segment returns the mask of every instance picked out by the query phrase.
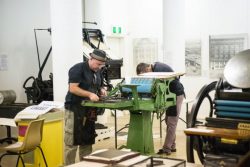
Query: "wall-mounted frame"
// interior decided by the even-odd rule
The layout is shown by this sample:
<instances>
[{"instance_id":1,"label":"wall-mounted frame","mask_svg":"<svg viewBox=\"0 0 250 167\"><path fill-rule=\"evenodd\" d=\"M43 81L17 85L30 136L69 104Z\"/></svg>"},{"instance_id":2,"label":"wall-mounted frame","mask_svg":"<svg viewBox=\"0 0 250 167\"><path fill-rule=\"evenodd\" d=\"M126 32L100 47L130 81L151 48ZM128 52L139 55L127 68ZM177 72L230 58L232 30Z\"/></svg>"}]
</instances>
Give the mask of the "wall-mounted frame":
<instances>
[{"instance_id":1,"label":"wall-mounted frame","mask_svg":"<svg viewBox=\"0 0 250 167\"><path fill-rule=\"evenodd\" d=\"M8 58L7 54L2 53L2 55L0 52L0 71L7 71L8 69Z\"/></svg>"},{"instance_id":2,"label":"wall-mounted frame","mask_svg":"<svg viewBox=\"0 0 250 167\"><path fill-rule=\"evenodd\" d=\"M191 76L201 76L201 40L187 40L185 43L185 61L186 75Z\"/></svg>"},{"instance_id":3,"label":"wall-mounted frame","mask_svg":"<svg viewBox=\"0 0 250 167\"><path fill-rule=\"evenodd\" d=\"M133 39L133 53L134 61L135 65L142 62L148 63L152 63L156 61L158 57L158 42L157 38L137 38Z\"/></svg>"},{"instance_id":4,"label":"wall-mounted frame","mask_svg":"<svg viewBox=\"0 0 250 167\"><path fill-rule=\"evenodd\" d=\"M231 35L213 35L209 36L209 74L210 78L216 78L223 77L223 74L224 68L228 60L239 52L246 49L247 48L247 44L248 34L233 34Z\"/></svg>"}]
</instances>

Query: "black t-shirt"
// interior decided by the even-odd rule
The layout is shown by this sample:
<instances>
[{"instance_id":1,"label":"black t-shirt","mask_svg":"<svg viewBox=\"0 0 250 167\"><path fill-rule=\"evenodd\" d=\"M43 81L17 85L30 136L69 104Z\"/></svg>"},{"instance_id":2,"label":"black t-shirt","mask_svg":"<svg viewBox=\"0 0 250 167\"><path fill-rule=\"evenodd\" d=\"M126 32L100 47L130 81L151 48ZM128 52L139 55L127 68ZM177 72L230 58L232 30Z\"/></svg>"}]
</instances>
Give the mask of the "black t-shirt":
<instances>
[{"instance_id":1,"label":"black t-shirt","mask_svg":"<svg viewBox=\"0 0 250 167\"><path fill-rule=\"evenodd\" d=\"M68 75L69 77L68 83L79 83L79 87L85 90L95 93L97 93L100 88L102 84L101 74L100 71L96 72L92 71L89 66L88 61L84 62L82 62L77 64L70 68ZM79 104L84 100L88 99L87 97L83 97L79 96L73 94L68 91L68 92L65 99L65 105L70 105Z\"/></svg>"},{"instance_id":2,"label":"black t-shirt","mask_svg":"<svg viewBox=\"0 0 250 167\"><path fill-rule=\"evenodd\" d=\"M170 85L170 91L176 94L177 96L185 94L184 93L184 88L182 84L180 82L178 78L177 78L171 82ZM159 62L155 62L155 64L153 66L153 72L174 72L174 70L168 65L164 63Z\"/></svg>"}]
</instances>

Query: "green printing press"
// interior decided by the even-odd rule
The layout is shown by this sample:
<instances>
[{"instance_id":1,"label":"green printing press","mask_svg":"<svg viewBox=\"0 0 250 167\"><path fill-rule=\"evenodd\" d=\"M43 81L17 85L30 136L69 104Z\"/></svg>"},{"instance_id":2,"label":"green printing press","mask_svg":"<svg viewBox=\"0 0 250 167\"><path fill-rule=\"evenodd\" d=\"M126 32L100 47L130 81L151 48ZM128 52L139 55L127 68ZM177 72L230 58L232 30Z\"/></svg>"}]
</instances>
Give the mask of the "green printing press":
<instances>
[{"instance_id":1,"label":"green printing press","mask_svg":"<svg viewBox=\"0 0 250 167\"><path fill-rule=\"evenodd\" d=\"M184 73L168 72L152 72L150 73L146 73L139 76L133 77L129 80L127 79L117 85L114 89L109 92L108 96L104 98L97 102L86 101L82 102L83 106L102 108L114 110L129 110L130 114L129 131L128 130L127 146L125 146L133 151L137 151L146 154L154 153L153 137L152 132L153 114L156 113L158 119L165 112L168 107L176 105L176 95L169 90L169 86L171 81L180 76L185 74Z\"/></svg>"}]
</instances>

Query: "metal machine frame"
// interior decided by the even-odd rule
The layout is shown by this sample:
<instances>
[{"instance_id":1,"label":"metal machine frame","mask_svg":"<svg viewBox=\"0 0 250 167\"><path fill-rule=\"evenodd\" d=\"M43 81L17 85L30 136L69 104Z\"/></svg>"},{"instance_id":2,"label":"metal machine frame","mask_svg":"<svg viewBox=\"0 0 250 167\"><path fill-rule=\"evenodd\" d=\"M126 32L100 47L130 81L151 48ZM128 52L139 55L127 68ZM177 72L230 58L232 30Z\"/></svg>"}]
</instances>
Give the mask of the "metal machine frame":
<instances>
[{"instance_id":1,"label":"metal machine frame","mask_svg":"<svg viewBox=\"0 0 250 167\"><path fill-rule=\"evenodd\" d=\"M144 84L136 84L126 83L118 84L116 88L113 89L105 101L100 101L96 102L86 101L82 102L83 106L103 108L114 110L116 109L121 110L129 110L130 114L130 119L127 143L127 148L129 148L133 151L137 151L145 154L154 153L153 136L152 131L153 116L156 112L158 119L162 113L165 112L168 107L176 105L176 95L169 90L169 85L172 80L179 76L183 75L185 73L153 73L145 73L145 75L139 76L133 78L153 79L150 95L146 99L143 92L139 91L139 88ZM123 98L111 98L119 91L122 93L121 96ZM130 91L126 92L125 93L125 89ZM110 97L110 101L106 100Z\"/></svg>"},{"instance_id":2,"label":"metal machine frame","mask_svg":"<svg viewBox=\"0 0 250 167\"><path fill-rule=\"evenodd\" d=\"M195 99L191 111L188 115L188 127L185 131L187 135L187 158L188 162L195 162L194 151L197 151L198 156L201 163L205 163L213 155L220 157L230 157L226 159L234 159L238 161L238 156L241 156L250 151L250 108L249 110L250 103L250 80L249 75L250 65L250 50L248 49L239 53L227 62L224 72L225 79L220 78L220 79L202 87ZM198 116L204 101L208 101L208 108L207 117L203 119ZM219 134L208 128L214 128L224 133ZM237 135L228 136L235 131ZM201 127L207 128L206 134ZM239 66L245 67L240 69ZM211 132L211 135L207 132ZM227 136L227 138L222 136Z\"/></svg>"}]
</instances>

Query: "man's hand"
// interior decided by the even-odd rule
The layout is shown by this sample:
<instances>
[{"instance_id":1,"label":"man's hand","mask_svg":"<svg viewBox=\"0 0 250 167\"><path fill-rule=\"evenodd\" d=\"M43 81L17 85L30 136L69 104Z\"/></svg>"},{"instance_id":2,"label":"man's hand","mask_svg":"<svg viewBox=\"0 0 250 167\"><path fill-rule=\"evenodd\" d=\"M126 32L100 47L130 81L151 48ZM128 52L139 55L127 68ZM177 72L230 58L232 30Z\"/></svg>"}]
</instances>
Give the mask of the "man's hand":
<instances>
[{"instance_id":1,"label":"man's hand","mask_svg":"<svg viewBox=\"0 0 250 167\"><path fill-rule=\"evenodd\" d=\"M92 101L99 101L99 97L95 94L94 93L90 93L89 95L89 99Z\"/></svg>"},{"instance_id":2,"label":"man's hand","mask_svg":"<svg viewBox=\"0 0 250 167\"><path fill-rule=\"evenodd\" d=\"M82 89L79 87L79 83L70 83L69 86L69 91L74 94L78 96L84 97L88 97L91 101L98 101L99 99L99 98L96 94L86 90Z\"/></svg>"},{"instance_id":3,"label":"man's hand","mask_svg":"<svg viewBox=\"0 0 250 167\"><path fill-rule=\"evenodd\" d=\"M99 92L100 94L100 96L107 96L107 92L105 88L101 88Z\"/></svg>"}]
</instances>

